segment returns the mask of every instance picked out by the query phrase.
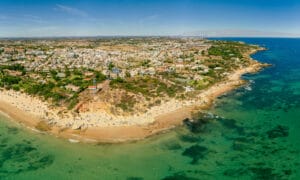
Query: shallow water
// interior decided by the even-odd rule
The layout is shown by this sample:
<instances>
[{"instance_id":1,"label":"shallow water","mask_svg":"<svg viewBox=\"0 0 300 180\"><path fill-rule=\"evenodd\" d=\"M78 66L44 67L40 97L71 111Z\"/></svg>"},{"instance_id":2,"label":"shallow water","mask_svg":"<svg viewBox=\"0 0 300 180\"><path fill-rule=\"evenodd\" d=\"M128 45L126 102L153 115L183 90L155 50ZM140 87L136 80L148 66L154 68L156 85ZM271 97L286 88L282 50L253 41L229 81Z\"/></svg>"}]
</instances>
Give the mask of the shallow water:
<instances>
[{"instance_id":1,"label":"shallow water","mask_svg":"<svg viewBox=\"0 0 300 180\"><path fill-rule=\"evenodd\" d=\"M181 179L300 179L300 65L300 39L234 39L267 46L268 50L254 55L255 59L276 65L254 75L245 75L244 78L251 80L250 87L241 88L219 98L215 106L208 112L214 115L208 116L209 121L196 128L184 126L165 134L159 135L139 142L114 145L109 144L91 145L76 143L70 143L66 140L60 139L50 136L36 133L8 120L0 115L0 179L133 179Z\"/></svg>"}]
</instances>

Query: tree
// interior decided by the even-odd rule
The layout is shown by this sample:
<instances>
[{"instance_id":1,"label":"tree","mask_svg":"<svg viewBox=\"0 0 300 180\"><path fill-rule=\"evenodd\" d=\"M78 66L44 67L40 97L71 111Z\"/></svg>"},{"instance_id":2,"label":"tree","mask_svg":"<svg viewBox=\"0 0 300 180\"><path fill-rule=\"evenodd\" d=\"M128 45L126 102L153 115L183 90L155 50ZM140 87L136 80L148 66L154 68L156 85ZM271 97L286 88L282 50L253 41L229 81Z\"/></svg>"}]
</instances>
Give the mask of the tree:
<instances>
[{"instance_id":1,"label":"tree","mask_svg":"<svg viewBox=\"0 0 300 180\"><path fill-rule=\"evenodd\" d=\"M115 66L111 61L108 65L108 69L111 71Z\"/></svg>"}]
</instances>

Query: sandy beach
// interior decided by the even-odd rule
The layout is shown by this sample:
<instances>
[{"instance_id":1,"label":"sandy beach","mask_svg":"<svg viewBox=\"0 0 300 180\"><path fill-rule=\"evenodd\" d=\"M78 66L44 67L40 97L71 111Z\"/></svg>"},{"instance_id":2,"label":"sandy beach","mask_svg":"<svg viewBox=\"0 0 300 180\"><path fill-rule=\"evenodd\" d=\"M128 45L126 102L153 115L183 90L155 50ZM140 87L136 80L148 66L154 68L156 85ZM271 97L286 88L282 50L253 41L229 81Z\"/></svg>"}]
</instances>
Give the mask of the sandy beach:
<instances>
[{"instance_id":1,"label":"sandy beach","mask_svg":"<svg viewBox=\"0 0 300 180\"><path fill-rule=\"evenodd\" d=\"M39 99L20 92L16 92L11 90L0 90L0 110L13 119L21 123L30 128L42 130L59 137L88 142L119 142L142 139L149 136L168 130L182 124L183 119L191 118L193 111L200 111L209 108L217 97L238 87L246 82L240 78L242 75L248 73L254 73L260 70L265 65L254 61L249 67L237 70L228 75L227 80L217 83L201 92L196 100L183 101L175 100L171 100L158 106L153 107L143 114L131 116L116 116L103 112L95 112L82 113L75 115L70 112L61 114L58 109L51 107L51 105Z\"/></svg>"}]
</instances>

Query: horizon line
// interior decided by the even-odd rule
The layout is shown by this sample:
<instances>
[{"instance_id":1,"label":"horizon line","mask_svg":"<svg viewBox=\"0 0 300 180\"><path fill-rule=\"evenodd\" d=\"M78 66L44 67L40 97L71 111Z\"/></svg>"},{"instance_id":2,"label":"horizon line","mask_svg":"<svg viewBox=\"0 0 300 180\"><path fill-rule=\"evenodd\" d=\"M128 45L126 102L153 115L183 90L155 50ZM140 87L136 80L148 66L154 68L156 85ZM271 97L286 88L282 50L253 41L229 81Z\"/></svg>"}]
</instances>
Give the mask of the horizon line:
<instances>
[{"instance_id":1,"label":"horizon line","mask_svg":"<svg viewBox=\"0 0 300 180\"><path fill-rule=\"evenodd\" d=\"M131 38L152 37L174 37L193 38L201 38L205 39L212 38L300 38L300 36L210 36L190 35L90 35L92 36L86 35L82 35L66 36L62 35L60 36L13 36L1 37L0 35L0 39L68 39L87 38L109 38L118 37L127 38L125 37Z\"/></svg>"}]
</instances>

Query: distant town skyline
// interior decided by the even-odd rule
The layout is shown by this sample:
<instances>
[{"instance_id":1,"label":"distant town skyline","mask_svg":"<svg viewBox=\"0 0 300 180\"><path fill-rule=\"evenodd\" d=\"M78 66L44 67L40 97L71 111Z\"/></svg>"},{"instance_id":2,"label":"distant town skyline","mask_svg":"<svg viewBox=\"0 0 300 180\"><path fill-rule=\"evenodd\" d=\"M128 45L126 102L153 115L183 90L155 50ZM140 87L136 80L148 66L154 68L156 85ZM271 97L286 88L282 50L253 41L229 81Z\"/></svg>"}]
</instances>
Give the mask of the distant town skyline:
<instances>
[{"instance_id":1,"label":"distant town skyline","mask_svg":"<svg viewBox=\"0 0 300 180\"><path fill-rule=\"evenodd\" d=\"M0 37L51 37L74 36L181 36L204 36L213 37L217 36L224 37L246 36L251 37L300 37L300 1L294 0L283 1L281 0L270 0L266 1L256 0L246 0L242 1L234 0L175 0L169 1L165 0L161 1L157 0L112 0L108 1L100 0L63 0L40 1L36 0L2 0L0 3Z\"/></svg>"}]
</instances>

